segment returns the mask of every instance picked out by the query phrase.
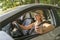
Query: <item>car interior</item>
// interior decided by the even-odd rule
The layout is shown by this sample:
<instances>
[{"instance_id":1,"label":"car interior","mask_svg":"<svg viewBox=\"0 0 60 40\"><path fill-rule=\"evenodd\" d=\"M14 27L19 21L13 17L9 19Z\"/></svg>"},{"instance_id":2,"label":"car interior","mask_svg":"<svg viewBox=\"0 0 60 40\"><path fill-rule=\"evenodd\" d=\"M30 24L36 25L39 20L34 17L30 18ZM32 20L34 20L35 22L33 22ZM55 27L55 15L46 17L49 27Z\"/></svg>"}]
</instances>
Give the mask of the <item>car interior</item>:
<instances>
[{"instance_id":1,"label":"car interior","mask_svg":"<svg viewBox=\"0 0 60 40\"><path fill-rule=\"evenodd\" d=\"M34 14L36 10L33 10L29 11L25 13L19 17L13 21L9 23L5 26L2 28L2 31L6 32L8 34L13 38L17 40L21 39L22 40L25 38L27 38L31 36L32 38L36 36L38 36L38 34L32 34L33 30L31 29L27 31L28 30L22 30L19 26L18 24L28 25L34 22L35 22L34 15ZM49 23L55 26L56 28L56 25L52 22L54 22L53 17L51 15L51 10L49 9L36 9L38 10L42 10L44 14L43 14L45 18L48 22ZM14 22L15 21L19 22L18 23L14 23ZM13 23L16 25L11 24ZM26 35L23 34L27 33L26 34ZM25 32L26 31L28 32Z\"/></svg>"}]
</instances>

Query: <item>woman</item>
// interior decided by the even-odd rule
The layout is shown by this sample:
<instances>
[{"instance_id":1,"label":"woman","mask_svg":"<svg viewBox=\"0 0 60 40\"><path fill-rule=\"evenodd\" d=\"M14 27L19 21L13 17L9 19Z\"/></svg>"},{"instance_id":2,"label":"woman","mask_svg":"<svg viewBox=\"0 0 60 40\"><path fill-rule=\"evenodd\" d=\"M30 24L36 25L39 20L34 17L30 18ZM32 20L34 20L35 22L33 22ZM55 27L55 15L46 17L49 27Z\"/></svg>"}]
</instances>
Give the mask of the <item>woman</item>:
<instances>
[{"instance_id":1,"label":"woman","mask_svg":"<svg viewBox=\"0 0 60 40\"><path fill-rule=\"evenodd\" d=\"M37 26L40 24L44 21L45 21L43 14L44 13L40 10L38 14L38 11L36 11L34 16L35 18L35 22L30 24L27 26L26 26L19 24L20 27L24 30L28 30L33 28L34 27L36 33L38 34L42 34L50 31L54 29L54 26L52 24L46 23L41 24L43 25Z\"/></svg>"}]
</instances>

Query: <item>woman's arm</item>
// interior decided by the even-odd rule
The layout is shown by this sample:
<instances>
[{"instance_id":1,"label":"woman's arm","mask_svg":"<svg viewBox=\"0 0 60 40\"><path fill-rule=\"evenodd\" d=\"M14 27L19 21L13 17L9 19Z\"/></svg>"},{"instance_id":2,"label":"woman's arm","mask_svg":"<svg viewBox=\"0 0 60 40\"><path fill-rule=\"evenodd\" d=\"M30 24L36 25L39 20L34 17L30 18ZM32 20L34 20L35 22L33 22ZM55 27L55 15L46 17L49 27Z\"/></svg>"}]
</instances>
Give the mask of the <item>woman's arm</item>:
<instances>
[{"instance_id":1,"label":"woman's arm","mask_svg":"<svg viewBox=\"0 0 60 40\"><path fill-rule=\"evenodd\" d=\"M31 29L34 25L34 23L31 24L27 26L21 25L19 24L22 29L27 30Z\"/></svg>"},{"instance_id":2,"label":"woman's arm","mask_svg":"<svg viewBox=\"0 0 60 40\"><path fill-rule=\"evenodd\" d=\"M43 25L43 30L42 28L44 34L45 33L46 33L54 29L55 27L51 24L46 23L44 24Z\"/></svg>"}]
</instances>

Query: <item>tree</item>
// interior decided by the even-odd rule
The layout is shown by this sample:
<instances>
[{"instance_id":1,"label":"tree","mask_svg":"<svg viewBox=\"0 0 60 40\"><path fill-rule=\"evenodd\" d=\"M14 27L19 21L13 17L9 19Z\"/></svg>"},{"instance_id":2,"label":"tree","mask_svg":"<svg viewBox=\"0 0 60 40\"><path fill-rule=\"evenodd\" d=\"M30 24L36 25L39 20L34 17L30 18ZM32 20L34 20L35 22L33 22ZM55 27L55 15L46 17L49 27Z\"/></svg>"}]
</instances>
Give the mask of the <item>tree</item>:
<instances>
[{"instance_id":1,"label":"tree","mask_svg":"<svg viewBox=\"0 0 60 40\"><path fill-rule=\"evenodd\" d=\"M55 5L56 3L57 5L60 0L51 0L51 4L54 4Z\"/></svg>"},{"instance_id":2,"label":"tree","mask_svg":"<svg viewBox=\"0 0 60 40\"><path fill-rule=\"evenodd\" d=\"M39 1L41 0L35 0L35 3L41 3Z\"/></svg>"}]
</instances>

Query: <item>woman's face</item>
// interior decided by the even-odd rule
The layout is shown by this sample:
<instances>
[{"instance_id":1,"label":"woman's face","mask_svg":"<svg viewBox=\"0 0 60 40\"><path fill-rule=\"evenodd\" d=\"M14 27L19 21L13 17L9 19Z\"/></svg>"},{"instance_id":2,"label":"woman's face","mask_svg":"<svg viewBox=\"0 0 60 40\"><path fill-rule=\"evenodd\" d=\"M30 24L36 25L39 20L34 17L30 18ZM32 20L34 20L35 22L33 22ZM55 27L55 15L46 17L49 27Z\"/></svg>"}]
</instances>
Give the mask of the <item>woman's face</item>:
<instances>
[{"instance_id":1,"label":"woman's face","mask_svg":"<svg viewBox=\"0 0 60 40\"><path fill-rule=\"evenodd\" d=\"M41 20L41 16L38 14L36 15L35 16L36 20Z\"/></svg>"}]
</instances>

